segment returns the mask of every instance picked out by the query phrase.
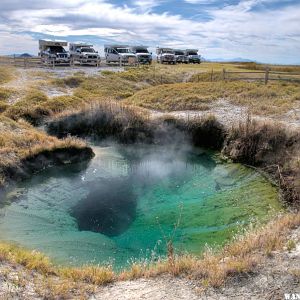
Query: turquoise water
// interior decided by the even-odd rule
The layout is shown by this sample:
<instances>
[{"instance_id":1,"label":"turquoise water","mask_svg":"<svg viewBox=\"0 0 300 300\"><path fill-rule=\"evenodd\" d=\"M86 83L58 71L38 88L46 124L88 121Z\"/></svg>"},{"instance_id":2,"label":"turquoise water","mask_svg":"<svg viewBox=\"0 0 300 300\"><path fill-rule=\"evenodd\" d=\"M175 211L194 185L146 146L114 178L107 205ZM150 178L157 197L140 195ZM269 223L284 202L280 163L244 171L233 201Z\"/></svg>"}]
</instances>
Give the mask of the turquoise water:
<instances>
[{"instance_id":1,"label":"turquoise water","mask_svg":"<svg viewBox=\"0 0 300 300\"><path fill-rule=\"evenodd\" d=\"M214 154L190 147L131 146L111 145L110 147L94 146L95 157L91 162L63 167L57 167L44 171L21 183L6 195L3 201L7 204L0 209L0 239L15 242L28 248L40 250L52 258L55 263L66 265L73 265L113 263L117 267L124 267L130 261L145 258L154 258L165 254L166 240L172 237L177 252L188 251L195 254L200 253L206 243L220 245L230 238L238 226L255 218L262 219L272 210L280 210L277 190L264 177L252 170L238 164L222 163Z\"/></svg>"}]
</instances>

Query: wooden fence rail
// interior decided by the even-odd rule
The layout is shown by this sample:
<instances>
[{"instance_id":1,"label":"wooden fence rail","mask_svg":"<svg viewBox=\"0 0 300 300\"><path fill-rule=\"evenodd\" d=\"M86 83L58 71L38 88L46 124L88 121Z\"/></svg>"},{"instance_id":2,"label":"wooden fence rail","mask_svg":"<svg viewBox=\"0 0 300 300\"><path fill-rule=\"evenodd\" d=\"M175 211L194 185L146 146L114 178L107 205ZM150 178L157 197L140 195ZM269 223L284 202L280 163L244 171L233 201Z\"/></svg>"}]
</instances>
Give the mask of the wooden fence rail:
<instances>
[{"instance_id":1,"label":"wooden fence rail","mask_svg":"<svg viewBox=\"0 0 300 300\"><path fill-rule=\"evenodd\" d=\"M41 60L39 57L6 57L0 56L0 65L8 65L12 66L28 68L29 67L42 67Z\"/></svg>"},{"instance_id":2,"label":"wooden fence rail","mask_svg":"<svg viewBox=\"0 0 300 300\"><path fill-rule=\"evenodd\" d=\"M247 80L260 81L264 81L265 84L268 84L269 81L289 81L300 82L300 73L292 73L284 72L272 71L268 68L267 68L263 71L228 71L225 69L223 69L223 80ZM259 74L263 76L260 77L253 77L248 75L253 75L251 74L255 75ZM237 74L241 75L245 74L245 76L234 76Z\"/></svg>"},{"instance_id":3,"label":"wooden fence rail","mask_svg":"<svg viewBox=\"0 0 300 300\"><path fill-rule=\"evenodd\" d=\"M55 60L51 60L46 63L39 57L18 57L0 56L0 65L5 65L19 67L27 68L40 67L49 67L53 68L60 65L60 64L55 62ZM71 59L69 64L65 64L63 65L74 67L82 65L80 64L85 64L83 59L82 63L81 61L77 59L75 60ZM137 66L139 65L135 60L133 61L129 61L126 64L121 62L117 65L121 67L125 66ZM98 61L94 64L90 64L95 66L97 67L104 66L106 65L106 64L105 60L102 59L101 61Z\"/></svg>"}]
</instances>

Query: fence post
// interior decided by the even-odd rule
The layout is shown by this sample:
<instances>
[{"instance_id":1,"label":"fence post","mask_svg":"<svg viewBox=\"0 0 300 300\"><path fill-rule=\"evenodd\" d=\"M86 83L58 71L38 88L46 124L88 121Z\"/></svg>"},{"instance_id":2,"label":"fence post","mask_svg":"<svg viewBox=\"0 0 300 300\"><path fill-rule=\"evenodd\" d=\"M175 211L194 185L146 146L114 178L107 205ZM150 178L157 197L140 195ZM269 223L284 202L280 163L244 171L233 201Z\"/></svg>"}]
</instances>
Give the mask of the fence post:
<instances>
[{"instance_id":1,"label":"fence post","mask_svg":"<svg viewBox=\"0 0 300 300\"><path fill-rule=\"evenodd\" d=\"M212 68L211 75L211 83L213 80L213 70Z\"/></svg>"},{"instance_id":2,"label":"fence post","mask_svg":"<svg viewBox=\"0 0 300 300\"><path fill-rule=\"evenodd\" d=\"M163 82L163 77L162 74L160 79L161 85Z\"/></svg>"},{"instance_id":3,"label":"fence post","mask_svg":"<svg viewBox=\"0 0 300 300\"><path fill-rule=\"evenodd\" d=\"M197 78L198 84L200 81L200 75L198 73Z\"/></svg>"},{"instance_id":4,"label":"fence post","mask_svg":"<svg viewBox=\"0 0 300 300\"><path fill-rule=\"evenodd\" d=\"M224 67L223 69L223 79L225 82L226 78L226 71Z\"/></svg>"},{"instance_id":5,"label":"fence post","mask_svg":"<svg viewBox=\"0 0 300 300\"><path fill-rule=\"evenodd\" d=\"M269 70L270 72L269 67L266 67L265 74L265 85L267 85L269 80Z\"/></svg>"}]
</instances>

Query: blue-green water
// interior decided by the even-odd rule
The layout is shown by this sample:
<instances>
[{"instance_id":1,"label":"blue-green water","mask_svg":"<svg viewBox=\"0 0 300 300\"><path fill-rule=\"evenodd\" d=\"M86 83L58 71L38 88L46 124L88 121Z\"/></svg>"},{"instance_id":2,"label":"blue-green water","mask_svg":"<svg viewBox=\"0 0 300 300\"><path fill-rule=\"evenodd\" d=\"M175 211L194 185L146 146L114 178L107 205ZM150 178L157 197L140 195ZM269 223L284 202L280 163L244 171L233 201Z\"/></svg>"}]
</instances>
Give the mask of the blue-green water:
<instances>
[{"instance_id":1,"label":"blue-green water","mask_svg":"<svg viewBox=\"0 0 300 300\"><path fill-rule=\"evenodd\" d=\"M221 244L231 237L237 226L254 218L262 219L272 210L280 210L277 190L264 177L252 170L238 164L221 163L214 154L188 147L181 148L153 146L123 146L113 145L108 147L94 146L95 157L91 162L64 167L56 167L45 171L20 184L6 196L5 201L11 203L0 209L0 239L15 242L26 247L42 251L59 264L76 265L112 262L118 267L126 265L128 261L165 254L165 240L173 237L177 251L188 251L195 254L200 253L205 244Z\"/></svg>"}]
</instances>

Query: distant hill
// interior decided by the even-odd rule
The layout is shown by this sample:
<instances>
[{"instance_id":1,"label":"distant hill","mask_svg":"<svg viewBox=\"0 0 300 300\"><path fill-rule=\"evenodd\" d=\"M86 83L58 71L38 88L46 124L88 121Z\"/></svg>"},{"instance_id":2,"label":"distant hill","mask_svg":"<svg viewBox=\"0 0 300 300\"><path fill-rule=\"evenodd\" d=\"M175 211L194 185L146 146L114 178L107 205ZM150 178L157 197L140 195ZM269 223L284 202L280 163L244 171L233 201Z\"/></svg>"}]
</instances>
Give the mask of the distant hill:
<instances>
[{"instance_id":1,"label":"distant hill","mask_svg":"<svg viewBox=\"0 0 300 300\"><path fill-rule=\"evenodd\" d=\"M24 54L20 54L19 57L25 58L29 57L33 57L33 55L26 53L22 53Z\"/></svg>"},{"instance_id":2,"label":"distant hill","mask_svg":"<svg viewBox=\"0 0 300 300\"><path fill-rule=\"evenodd\" d=\"M24 53L22 54L17 54L7 55L10 57L17 57L26 58L33 57L35 56L28 53Z\"/></svg>"},{"instance_id":3,"label":"distant hill","mask_svg":"<svg viewBox=\"0 0 300 300\"><path fill-rule=\"evenodd\" d=\"M205 61L212 62L256 62L255 60L251 60L251 59L236 57L238 58L232 58L228 59L222 58L218 58L206 59L204 58Z\"/></svg>"}]
</instances>

